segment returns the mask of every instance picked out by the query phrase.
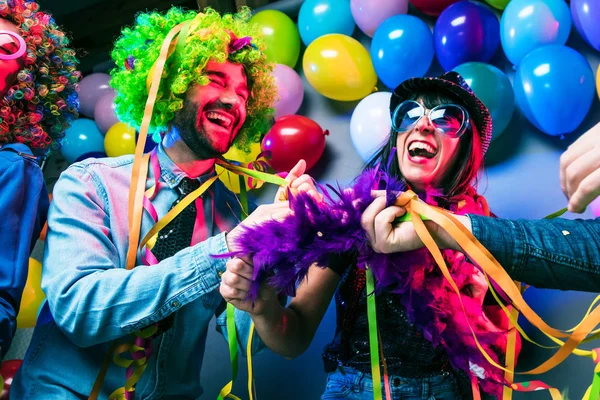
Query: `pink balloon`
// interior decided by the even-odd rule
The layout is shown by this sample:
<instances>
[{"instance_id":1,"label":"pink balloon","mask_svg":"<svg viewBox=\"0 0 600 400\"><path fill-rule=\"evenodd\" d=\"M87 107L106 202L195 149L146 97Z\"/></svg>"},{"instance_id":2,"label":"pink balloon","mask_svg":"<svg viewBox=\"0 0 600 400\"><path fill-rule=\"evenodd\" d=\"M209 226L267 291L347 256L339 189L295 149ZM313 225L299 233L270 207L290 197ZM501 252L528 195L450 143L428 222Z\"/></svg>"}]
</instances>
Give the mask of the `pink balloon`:
<instances>
[{"instance_id":1,"label":"pink balloon","mask_svg":"<svg viewBox=\"0 0 600 400\"><path fill-rule=\"evenodd\" d=\"M83 78L79 84L79 90L80 112L87 117L93 118L95 105L102 95L109 91L113 91L109 85L110 75L103 73L93 73Z\"/></svg>"},{"instance_id":2,"label":"pink balloon","mask_svg":"<svg viewBox=\"0 0 600 400\"><path fill-rule=\"evenodd\" d=\"M351 0L350 2L351 12L358 27L366 34L371 37L373 37L375 31L383 21L393 16L400 14L406 14L408 10L408 0Z\"/></svg>"},{"instance_id":3,"label":"pink balloon","mask_svg":"<svg viewBox=\"0 0 600 400\"><path fill-rule=\"evenodd\" d=\"M592 213L595 217L600 217L600 197L599 197L592 201L589 206Z\"/></svg>"},{"instance_id":4,"label":"pink balloon","mask_svg":"<svg viewBox=\"0 0 600 400\"><path fill-rule=\"evenodd\" d=\"M295 70L286 65L280 64L276 64L273 73L278 91L279 99L275 105L275 117L278 118L282 116L295 114L299 109L303 101L304 91L302 80Z\"/></svg>"},{"instance_id":5,"label":"pink balloon","mask_svg":"<svg viewBox=\"0 0 600 400\"><path fill-rule=\"evenodd\" d=\"M93 117L100 131L104 134L115 124L120 121L115 113L115 106L114 101L116 96L116 92L111 89L99 98L94 108L94 113Z\"/></svg>"}]
</instances>

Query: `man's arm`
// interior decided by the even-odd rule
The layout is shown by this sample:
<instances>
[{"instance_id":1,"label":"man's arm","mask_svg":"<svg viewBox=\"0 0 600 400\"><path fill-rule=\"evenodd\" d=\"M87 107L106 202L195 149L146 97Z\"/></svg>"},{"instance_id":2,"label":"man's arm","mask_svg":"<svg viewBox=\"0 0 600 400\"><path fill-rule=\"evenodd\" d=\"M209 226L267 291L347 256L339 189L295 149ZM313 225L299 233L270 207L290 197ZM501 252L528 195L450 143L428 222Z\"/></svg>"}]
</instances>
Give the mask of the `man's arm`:
<instances>
[{"instance_id":1,"label":"man's arm","mask_svg":"<svg viewBox=\"0 0 600 400\"><path fill-rule=\"evenodd\" d=\"M42 282L43 289L47 296L51 312L56 323L73 342L83 347L109 341L158 322L185 305L216 289L220 282L219 274L225 270L226 259L212 259L211 254L222 254L228 251L224 234L220 234L194 246L187 248L151 267L142 266L129 270L125 270L125 254L120 254L112 240L110 216L103 200L107 194L94 185L95 175L83 166L72 166L63 174L54 189L54 195L49 215Z\"/></svg>"},{"instance_id":2,"label":"man's arm","mask_svg":"<svg viewBox=\"0 0 600 400\"><path fill-rule=\"evenodd\" d=\"M514 220L498 219L473 215L469 215L472 233L495 257L513 279L541 288L600 292L600 218L593 220L569 220L565 219L541 220Z\"/></svg>"},{"instance_id":3,"label":"man's arm","mask_svg":"<svg viewBox=\"0 0 600 400\"><path fill-rule=\"evenodd\" d=\"M9 350L16 328L16 318L19 308L23 290L27 280L29 259L32 239L36 232L36 222L39 202L42 195L46 196L45 185L41 171L38 166L25 160L19 155L11 151L1 151L0 156L0 267L0 349L2 356Z\"/></svg>"}]
</instances>

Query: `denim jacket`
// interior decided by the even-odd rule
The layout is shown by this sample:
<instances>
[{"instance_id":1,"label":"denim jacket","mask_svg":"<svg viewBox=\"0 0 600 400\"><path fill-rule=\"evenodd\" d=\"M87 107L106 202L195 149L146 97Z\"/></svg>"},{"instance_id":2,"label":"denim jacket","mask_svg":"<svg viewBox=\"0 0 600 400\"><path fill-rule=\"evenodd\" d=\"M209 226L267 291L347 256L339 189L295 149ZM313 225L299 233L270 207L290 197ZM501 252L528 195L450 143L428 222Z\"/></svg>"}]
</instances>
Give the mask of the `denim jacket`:
<instances>
[{"instance_id":1,"label":"denim jacket","mask_svg":"<svg viewBox=\"0 0 600 400\"><path fill-rule=\"evenodd\" d=\"M0 346L2 357L8 351L16 330L16 317L18 313L22 294L28 274L29 257L45 222L48 208L48 196L41 169L31 151L24 143L0 145Z\"/></svg>"},{"instance_id":2,"label":"denim jacket","mask_svg":"<svg viewBox=\"0 0 600 400\"><path fill-rule=\"evenodd\" d=\"M125 340L128 335L174 314L173 327L153 340L153 353L146 369L136 388L136 400L157 399L195 399L201 397L200 375L209 321L217 314L217 328L227 339L224 302L218 290L220 275L225 269L226 259L216 259L210 256L227 252L225 233L239 222L240 206L233 195L218 179L203 197L208 239L185 249L153 266L143 266L140 251L137 256L137 268L125 270L128 242L128 197L133 160L131 155L116 158L90 159L71 165L61 176L54 189L48 219L49 223L43 266L42 287L47 296L47 301L41 310L29 349L11 387L11 397L18 399L87 399L108 349L115 339ZM178 195L176 187L185 175L159 145L158 154L162 180L166 184L151 201L160 218L166 214ZM111 362L103 384L100 399L107 399L110 393L126 383L125 369ZM236 321L240 351L244 353L251 321L247 314L236 310ZM155 225L150 215L144 211L140 239ZM146 189L153 185L154 179L150 168ZM204 181L213 175L213 171L197 179ZM262 346L258 337L254 349ZM223 376L223 386L230 377Z\"/></svg>"},{"instance_id":3,"label":"denim jacket","mask_svg":"<svg viewBox=\"0 0 600 400\"><path fill-rule=\"evenodd\" d=\"M588 220L569 220L560 218L551 220L514 220L498 219L473 215L469 215L474 236L490 251L513 279L541 288L600 292L600 218Z\"/></svg>"}]
</instances>

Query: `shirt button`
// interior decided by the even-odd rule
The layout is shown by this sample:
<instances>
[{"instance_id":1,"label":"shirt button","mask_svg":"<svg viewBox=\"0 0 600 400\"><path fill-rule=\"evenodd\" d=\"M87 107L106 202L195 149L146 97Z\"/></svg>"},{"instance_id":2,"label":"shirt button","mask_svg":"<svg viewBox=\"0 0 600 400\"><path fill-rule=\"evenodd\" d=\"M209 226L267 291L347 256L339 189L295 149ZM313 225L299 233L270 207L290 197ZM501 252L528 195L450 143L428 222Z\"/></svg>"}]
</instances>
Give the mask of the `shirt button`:
<instances>
[{"instance_id":1,"label":"shirt button","mask_svg":"<svg viewBox=\"0 0 600 400\"><path fill-rule=\"evenodd\" d=\"M174 301L171 303L173 307L178 308L180 305L181 304L177 301Z\"/></svg>"},{"instance_id":2,"label":"shirt button","mask_svg":"<svg viewBox=\"0 0 600 400\"><path fill-rule=\"evenodd\" d=\"M400 386L401 382L400 378L397 377L393 379L392 383L394 387L396 387Z\"/></svg>"},{"instance_id":3,"label":"shirt button","mask_svg":"<svg viewBox=\"0 0 600 400\"><path fill-rule=\"evenodd\" d=\"M225 271L218 271L218 277L221 278L222 278L222 274L223 275Z\"/></svg>"}]
</instances>

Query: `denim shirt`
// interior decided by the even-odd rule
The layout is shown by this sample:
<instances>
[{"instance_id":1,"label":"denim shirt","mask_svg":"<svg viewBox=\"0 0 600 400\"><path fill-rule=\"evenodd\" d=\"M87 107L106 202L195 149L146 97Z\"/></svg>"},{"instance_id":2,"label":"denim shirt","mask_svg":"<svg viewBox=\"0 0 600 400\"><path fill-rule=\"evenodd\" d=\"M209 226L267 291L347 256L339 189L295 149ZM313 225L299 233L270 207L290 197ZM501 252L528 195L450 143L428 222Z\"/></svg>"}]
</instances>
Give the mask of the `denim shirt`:
<instances>
[{"instance_id":1,"label":"denim shirt","mask_svg":"<svg viewBox=\"0 0 600 400\"><path fill-rule=\"evenodd\" d=\"M209 238L174 255L153 266L144 266L138 250L137 268L125 270L128 244L128 197L133 160L131 155L116 158L90 159L71 165L61 176L55 187L48 218L49 222L43 267L42 287L48 298L40 313L30 346L11 388L11 397L18 399L87 399L108 349L115 339L127 340L130 334L174 314L173 327L153 340L153 353L146 369L136 388L136 400L151 399L197 399L202 393L200 375L209 321L217 314L217 328L227 339L224 302L218 290L221 273L225 271L226 259L214 259L211 255L227 253L224 232L237 224L240 213L239 203L218 179L210 192L203 195L206 223L209 229ZM160 218L165 215L179 194L176 187L185 175L169 158L160 145L158 151L162 182L167 183L152 201ZM103 384L100 399L107 399L111 392L125 384L125 369L111 362ZM236 324L240 350L244 355L251 321L247 314L236 310ZM150 215L144 211L140 239L155 225ZM154 184L151 167L145 188ZM198 178L203 182L213 175L214 171ZM263 346L257 337L253 350ZM223 386L231 377L223 376Z\"/></svg>"},{"instance_id":2,"label":"denim shirt","mask_svg":"<svg viewBox=\"0 0 600 400\"><path fill-rule=\"evenodd\" d=\"M32 152L24 143L0 145L0 346L2 357L8 351L16 330L16 317L18 313L23 290L27 279L30 254L45 223L49 200L42 172Z\"/></svg>"},{"instance_id":3,"label":"denim shirt","mask_svg":"<svg viewBox=\"0 0 600 400\"><path fill-rule=\"evenodd\" d=\"M485 246L506 270L513 279L541 288L600 292L600 218L585 220L569 220L560 218L549 220L509 220L469 215L474 236Z\"/></svg>"}]
</instances>

